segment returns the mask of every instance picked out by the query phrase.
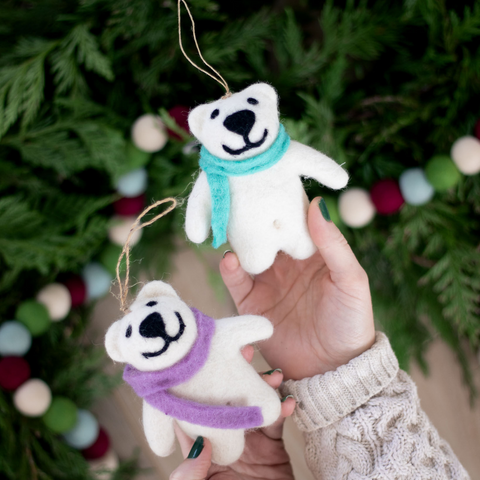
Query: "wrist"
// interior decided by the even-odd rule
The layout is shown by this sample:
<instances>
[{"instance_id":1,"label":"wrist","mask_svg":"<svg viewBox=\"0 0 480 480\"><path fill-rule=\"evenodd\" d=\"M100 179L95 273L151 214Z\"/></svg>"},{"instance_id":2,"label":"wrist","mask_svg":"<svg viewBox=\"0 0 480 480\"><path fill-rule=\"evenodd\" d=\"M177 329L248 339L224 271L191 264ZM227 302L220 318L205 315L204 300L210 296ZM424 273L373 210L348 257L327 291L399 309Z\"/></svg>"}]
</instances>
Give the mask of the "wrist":
<instances>
[{"instance_id":1,"label":"wrist","mask_svg":"<svg viewBox=\"0 0 480 480\"><path fill-rule=\"evenodd\" d=\"M351 346L347 349L342 351L337 350L336 353L329 355L330 358L323 362L320 362L318 373L323 374L329 371L333 371L342 366L347 364L355 358L361 355L373 346L376 338L374 328L373 330L364 336L366 337L356 344Z\"/></svg>"}]
</instances>

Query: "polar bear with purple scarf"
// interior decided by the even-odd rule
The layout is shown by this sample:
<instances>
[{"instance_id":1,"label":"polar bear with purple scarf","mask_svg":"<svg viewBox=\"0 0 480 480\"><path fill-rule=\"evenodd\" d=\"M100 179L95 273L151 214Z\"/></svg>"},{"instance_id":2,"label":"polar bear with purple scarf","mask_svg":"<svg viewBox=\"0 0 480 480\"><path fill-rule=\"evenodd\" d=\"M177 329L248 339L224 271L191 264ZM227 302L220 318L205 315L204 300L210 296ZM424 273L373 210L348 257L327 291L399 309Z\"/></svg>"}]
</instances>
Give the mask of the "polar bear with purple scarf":
<instances>
[{"instance_id":1,"label":"polar bear with purple scarf","mask_svg":"<svg viewBox=\"0 0 480 480\"><path fill-rule=\"evenodd\" d=\"M214 320L195 309L187 306L178 296L171 286L161 281L153 281L143 287L126 316L112 324L107 333L105 343L108 355L115 361L127 363L124 372L124 379L143 400L143 421L146 437L153 451L160 456L169 456L175 448L174 422L193 439L203 436L212 442L212 461L221 465L227 465L237 461L244 449L244 434L246 429L268 426L280 418L281 404L276 391L268 386L242 356L241 348L250 343L267 339L273 334L273 325L264 317L250 315Z\"/></svg>"},{"instance_id":2,"label":"polar bear with purple scarf","mask_svg":"<svg viewBox=\"0 0 480 480\"><path fill-rule=\"evenodd\" d=\"M290 139L279 119L277 92L269 84L258 83L228 97L196 107L190 112L188 120L191 132L201 142L200 161L201 171L190 195L187 207L185 228L187 236L193 243L202 243L207 239L211 228L213 233L213 246L217 248L228 240L238 257L243 269L252 274L258 274L272 266L278 251L283 251L296 259L307 259L317 250L309 235L306 219L308 200L300 177L310 177L332 189L341 189L347 185L348 173L333 160L312 148Z\"/></svg>"}]
</instances>

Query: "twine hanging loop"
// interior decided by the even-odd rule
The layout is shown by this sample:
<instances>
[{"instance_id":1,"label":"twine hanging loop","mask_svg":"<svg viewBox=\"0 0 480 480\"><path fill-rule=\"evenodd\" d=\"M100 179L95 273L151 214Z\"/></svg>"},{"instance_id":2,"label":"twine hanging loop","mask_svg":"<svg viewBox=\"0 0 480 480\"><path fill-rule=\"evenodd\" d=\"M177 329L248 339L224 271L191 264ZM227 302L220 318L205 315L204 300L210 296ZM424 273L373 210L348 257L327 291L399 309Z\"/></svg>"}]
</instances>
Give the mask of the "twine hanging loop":
<instances>
[{"instance_id":1,"label":"twine hanging loop","mask_svg":"<svg viewBox=\"0 0 480 480\"><path fill-rule=\"evenodd\" d=\"M176 198L170 197L156 202L145 209L136 219L131 228L117 263L116 270L116 276L119 287L120 308L124 313L128 310L127 299L129 286L130 260L130 242L133 235L138 231L152 224L170 212L177 206ZM140 223L141 219L151 210L162 204L166 203L171 201L171 205L165 210L147 222L143 223ZM126 274L124 283L122 283L120 276L120 268L122 260L125 255L126 259Z\"/></svg>"},{"instance_id":2,"label":"twine hanging loop","mask_svg":"<svg viewBox=\"0 0 480 480\"><path fill-rule=\"evenodd\" d=\"M195 23L193 17L187 4L185 0L178 0L178 24L179 44L182 52L187 60L195 67L199 70L207 75L219 83L225 88L226 94L221 98L229 98L232 94L227 83L217 70L214 69L211 65L207 63L202 54L199 45L197 41L195 29ZM181 5L182 1L186 9L190 18L192 26L192 31L195 44L199 55L204 64L212 70L217 76L215 76L200 67L191 60L188 56L184 50L182 42L181 33Z\"/></svg>"}]
</instances>

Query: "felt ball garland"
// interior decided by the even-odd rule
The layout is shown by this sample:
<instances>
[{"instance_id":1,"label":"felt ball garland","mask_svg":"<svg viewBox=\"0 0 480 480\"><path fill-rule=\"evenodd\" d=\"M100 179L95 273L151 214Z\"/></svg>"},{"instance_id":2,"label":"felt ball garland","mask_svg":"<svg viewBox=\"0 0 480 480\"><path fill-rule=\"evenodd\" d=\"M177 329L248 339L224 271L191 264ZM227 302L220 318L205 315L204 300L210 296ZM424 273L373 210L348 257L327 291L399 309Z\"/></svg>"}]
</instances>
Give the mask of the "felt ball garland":
<instances>
[{"instance_id":1,"label":"felt ball garland","mask_svg":"<svg viewBox=\"0 0 480 480\"><path fill-rule=\"evenodd\" d=\"M159 117L151 114L145 114L138 118L133 124L131 134L133 142L138 149L151 153L161 150L165 145L168 139L166 131L163 123Z\"/></svg>"},{"instance_id":2,"label":"felt ball garland","mask_svg":"<svg viewBox=\"0 0 480 480\"><path fill-rule=\"evenodd\" d=\"M29 364L21 357L15 357L5 357L0 360L0 387L8 391L13 391L15 390L29 379L31 373Z\"/></svg>"},{"instance_id":3,"label":"felt ball garland","mask_svg":"<svg viewBox=\"0 0 480 480\"><path fill-rule=\"evenodd\" d=\"M28 329L24 325L17 321L8 321L0 325L0 355L5 356L23 356L30 348L32 341L32 337Z\"/></svg>"},{"instance_id":4,"label":"felt ball garland","mask_svg":"<svg viewBox=\"0 0 480 480\"><path fill-rule=\"evenodd\" d=\"M109 233L112 241L99 256L99 262L94 261L85 265L80 275L72 274L61 283L52 283L44 286L33 299L27 299L18 305L13 319L0 323L0 388L11 393L14 406L23 416L38 418L52 431L63 436L64 441L73 448L80 450L86 459L114 469L118 466L118 459L113 451L109 451L110 441L107 433L89 411L80 409L69 398L52 394L50 387L41 378L32 378L30 365L23 356L27 354L32 344L32 339L45 333L53 322L64 320L72 309L80 306L89 301L98 299L108 293L120 253L136 215L144 209L147 174L145 167L151 157L151 152L161 150L167 141L167 135L162 122L154 115L143 115L132 125L132 140L126 144L126 158L127 172L118 178L115 187L121 196L113 205L114 215ZM172 112L172 117L181 122L181 115L180 110ZM135 244L140 238L141 231L130 243Z\"/></svg>"},{"instance_id":5,"label":"felt ball garland","mask_svg":"<svg viewBox=\"0 0 480 480\"><path fill-rule=\"evenodd\" d=\"M47 309L51 321L59 321L64 319L68 314L72 305L72 301L69 290L65 285L58 283L53 283L46 286L38 292L36 299L38 302L43 304Z\"/></svg>"},{"instance_id":6,"label":"felt ball garland","mask_svg":"<svg viewBox=\"0 0 480 480\"><path fill-rule=\"evenodd\" d=\"M399 211L405 203L415 206L420 206L429 202L436 192L444 192L456 186L460 180L462 175L474 175L480 173L480 119L475 126L475 136L462 136L452 144L450 155L436 155L427 162L424 170L420 168L409 168L402 173L398 181L391 179L383 179L375 183L369 192L363 189L355 187L342 192L338 200L338 212L342 222L352 228L362 228L372 221L376 213L380 215L392 215Z\"/></svg>"}]
</instances>

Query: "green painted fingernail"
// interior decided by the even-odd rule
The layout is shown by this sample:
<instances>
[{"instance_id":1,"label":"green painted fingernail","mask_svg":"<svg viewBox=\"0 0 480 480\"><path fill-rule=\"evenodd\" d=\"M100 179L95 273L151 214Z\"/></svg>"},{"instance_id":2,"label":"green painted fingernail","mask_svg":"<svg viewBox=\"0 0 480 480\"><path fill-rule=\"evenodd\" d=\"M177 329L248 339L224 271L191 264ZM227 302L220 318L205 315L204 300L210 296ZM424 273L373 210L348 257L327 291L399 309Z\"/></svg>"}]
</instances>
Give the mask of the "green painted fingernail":
<instances>
[{"instance_id":1,"label":"green painted fingernail","mask_svg":"<svg viewBox=\"0 0 480 480\"><path fill-rule=\"evenodd\" d=\"M276 372L278 372L282 373L282 369L278 368L277 369L273 369L265 372L261 374L264 375L271 375Z\"/></svg>"},{"instance_id":2,"label":"green painted fingernail","mask_svg":"<svg viewBox=\"0 0 480 480\"><path fill-rule=\"evenodd\" d=\"M319 207L322 215L326 221L330 222L332 221L325 201L322 197L319 202Z\"/></svg>"},{"instance_id":3,"label":"green painted fingernail","mask_svg":"<svg viewBox=\"0 0 480 480\"><path fill-rule=\"evenodd\" d=\"M290 394L286 396L281 399L281 403L285 402L288 398L294 398L294 396Z\"/></svg>"},{"instance_id":4,"label":"green painted fingernail","mask_svg":"<svg viewBox=\"0 0 480 480\"><path fill-rule=\"evenodd\" d=\"M198 457L201 453L204 447L204 440L202 436L198 436L191 449L189 453L187 458L190 459L194 459Z\"/></svg>"},{"instance_id":5,"label":"green painted fingernail","mask_svg":"<svg viewBox=\"0 0 480 480\"><path fill-rule=\"evenodd\" d=\"M232 251L230 250L226 250L223 255L223 257L224 259L227 253L232 253Z\"/></svg>"}]
</instances>

